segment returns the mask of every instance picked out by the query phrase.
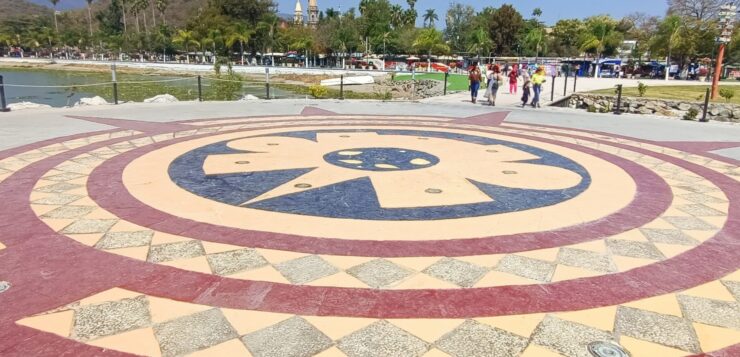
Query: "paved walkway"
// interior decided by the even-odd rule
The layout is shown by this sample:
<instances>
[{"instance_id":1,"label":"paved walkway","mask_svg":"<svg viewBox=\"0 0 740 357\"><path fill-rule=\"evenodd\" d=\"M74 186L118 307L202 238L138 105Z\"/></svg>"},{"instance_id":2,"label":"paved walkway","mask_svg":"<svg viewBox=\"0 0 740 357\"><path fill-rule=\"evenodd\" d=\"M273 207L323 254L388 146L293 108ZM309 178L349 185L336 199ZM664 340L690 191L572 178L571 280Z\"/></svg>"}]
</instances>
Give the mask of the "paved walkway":
<instances>
[{"instance_id":1,"label":"paved walkway","mask_svg":"<svg viewBox=\"0 0 740 357\"><path fill-rule=\"evenodd\" d=\"M557 101L574 93L574 82L572 77L567 78L567 83L565 77L556 77L554 81L555 85L554 96L552 95L553 89L553 79L549 77L543 87L543 91L541 97L541 105L545 106L553 101ZM603 89L615 88L617 84L621 84L625 87L636 87L641 80L629 79L599 78L582 78L578 77L576 84L575 92L585 92ZM519 83L517 94L510 94L508 84L503 85L498 93L497 106L507 108L521 106L521 88L523 83ZM421 101L428 103L445 103L450 104L470 102L470 96L469 92L462 92L440 97L428 98ZM665 80L642 80L642 82L652 86L670 86L674 85L703 86L709 86L710 82ZM487 98L485 98L485 89L479 90L478 102L482 105L487 105ZM722 82L722 85L740 85L740 82Z\"/></svg>"},{"instance_id":2,"label":"paved walkway","mask_svg":"<svg viewBox=\"0 0 740 357\"><path fill-rule=\"evenodd\" d=\"M183 103L0 113L0 198L0 356L102 356L112 355L184 356L590 356L589 350L626 350L633 356L740 355L740 207L739 126L557 111L492 111L478 106L401 103L275 101L250 103Z\"/></svg>"}]
</instances>

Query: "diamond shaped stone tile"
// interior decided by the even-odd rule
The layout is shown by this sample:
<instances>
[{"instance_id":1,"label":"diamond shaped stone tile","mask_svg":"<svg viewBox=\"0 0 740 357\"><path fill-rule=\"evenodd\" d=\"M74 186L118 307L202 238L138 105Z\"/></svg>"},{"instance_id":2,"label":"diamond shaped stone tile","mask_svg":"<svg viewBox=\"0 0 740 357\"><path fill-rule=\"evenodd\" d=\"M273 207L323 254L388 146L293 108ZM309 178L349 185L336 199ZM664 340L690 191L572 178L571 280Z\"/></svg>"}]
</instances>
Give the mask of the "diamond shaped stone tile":
<instances>
[{"instance_id":1,"label":"diamond shaped stone tile","mask_svg":"<svg viewBox=\"0 0 740 357\"><path fill-rule=\"evenodd\" d=\"M564 265L583 268L595 271L606 272L611 272L615 270L611 261L608 255L600 254L596 252L571 248L561 248L558 253L557 262Z\"/></svg>"},{"instance_id":2,"label":"diamond shaped stone tile","mask_svg":"<svg viewBox=\"0 0 740 357\"><path fill-rule=\"evenodd\" d=\"M695 332L689 321L676 316L657 313L628 307L620 306L617 310L615 325L615 331L620 334L684 350L689 352L696 353L700 352L699 342Z\"/></svg>"},{"instance_id":3,"label":"diamond shaped stone tile","mask_svg":"<svg viewBox=\"0 0 740 357\"><path fill-rule=\"evenodd\" d=\"M134 298L124 299L117 301L107 302L95 305L87 305L77 308L74 314L74 323L72 331L72 337L79 340L86 341L101 337L113 335L138 328L148 326L151 322L151 318L147 301L145 296L140 296Z\"/></svg>"},{"instance_id":4,"label":"diamond shaped stone tile","mask_svg":"<svg viewBox=\"0 0 740 357\"><path fill-rule=\"evenodd\" d=\"M608 249L613 253L611 254L636 258L660 260L666 258L653 244L645 242L611 239L606 240Z\"/></svg>"},{"instance_id":5,"label":"diamond shaped stone tile","mask_svg":"<svg viewBox=\"0 0 740 357\"><path fill-rule=\"evenodd\" d=\"M81 219L72 223L63 229L60 233L67 234L80 234L103 233L108 231L114 224L119 221L116 219Z\"/></svg>"},{"instance_id":6,"label":"diamond shaped stone tile","mask_svg":"<svg viewBox=\"0 0 740 357\"><path fill-rule=\"evenodd\" d=\"M268 265L268 262L256 251L252 249L242 249L207 255L207 259L213 272L218 275L229 275L239 272L253 269Z\"/></svg>"},{"instance_id":7,"label":"diamond shaped stone tile","mask_svg":"<svg viewBox=\"0 0 740 357\"><path fill-rule=\"evenodd\" d=\"M218 344L238 337L236 330L232 327L219 309L212 309L197 313L154 325L154 333L160 347L163 356L180 356L213 346Z\"/></svg>"},{"instance_id":8,"label":"diamond shaped stone tile","mask_svg":"<svg viewBox=\"0 0 740 357\"><path fill-rule=\"evenodd\" d=\"M669 179L683 182L688 183L694 183L699 182L705 180L704 178L695 176L683 175L678 174L676 175L671 175L670 177L666 177ZM683 169L677 168L679 171Z\"/></svg>"},{"instance_id":9,"label":"diamond shaped stone tile","mask_svg":"<svg viewBox=\"0 0 740 357\"><path fill-rule=\"evenodd\" d=\"M439 279L447 281L462 287L471 287L487 273L488 269L479 266L471 263L449 258L444 258L427 268L422 272Z\"/></svg>"},{"instance_id":10,"label":"diamond shaped stone tile","mask_svg":"<svg viewBox=\"0 0 740 357\"><path fill-rule=\"evenodd\" d=\"M42 218L61 219L73 219L80 218L92 212L96 208L92 206L81 206L67 205L55 209L41 216Z\"/></svg>"},{"instance_id":11,"label":"diamond shaped stone tile","mask_svg":"<svg viewBox=\"0 0 740 357\"><path fill-rule=\"evenodd\" d=\"M303 284L328 276L338 273L340 270L333 266L317 255L311 255L279 263L275 265L275 268L293 284Z\"/></svg>"},{"instance_id":12,"label":"diamond shaped stone tile","mask_svg":"<svg viewBox=\"0 0 740 357\"><path fill-rule=\"evenodd\" d=\"M722 283L726 286L728 290L732 293L736 300L740 302L740 282L734 281L723 281Z\"/></svg>"},{"instance_id":13,"label":"diamond shaped stone tile","mask_svg":"<svg viewBox=\"0 0 740 357\"><path fill-rule=\"evenodd\" d=\"M676 196L682 198L695 203L707 204L708 203L724 203L728 201L723 199L712 196L704 194L696 193L687 193Z\"/></svg>"},{"instance_id":14,"label":"diamond shaped stone tile","mask_svg":"<svg viewBox=\"0 0 740 357\"><path fill-rule=\"evenodd\" d=\"M683 232L683 231L676 229L663 229L641 228L640 230L645 237L653 243L660 243L695 246L701 243Z\"/></svg>"},{"instance_id":15,"label":"diamond shaped stone tile","mask_svg":"<svg viewBox=\"0 0 740 357\"><path fill-rule=\"evenodd\" d=\"M62 173L55 175L44 177L45 180L56 181L65 181L72 180L83 177L86 175L76 173L64 172L66 173Z\"/></svg>"},{"instance_id":16,"label":"diamond shaped stone tile","mask_svg":"<svg viewBox=\"0 0 740 357\"><path fill-rule=\"evenodd\" d=\"M740 330L740 305L736 302L731 302L715 300L685 295L678 295L678 299L684 313L685 317L693 321L711 325L718 326Z\"/></svg>"},{"instance_id":17,"label":"diamond shaped stone tile","mask_svg":"<svg viewBox=\"0 0 740 357\"><path fill-rule=\"evenodd\" d=\"M62 193L74 189L79 188L84 186L77 184L73 184L65 182L61 182L41 187L40 187L33 190L38 192L53 193Z\"/></svg>"},{"instance_id":18,"label":"diamond shaped stone tile","mask_svg":"<svg viewBox=\"0 0 740 357\"><path fill-rule=\"evenodd\" d=\"M494 270L509 273L543 282L549 282L555 270L555 264L548 262L532 258L509 254L502 258Z\"/></svg>"},{"instance_id":19,"label":"diamond shaped stone tile","mask_svg":"<svg viewBox=\"0 0 740 357\"><path fill-rule=\"evenodd\" d=\"M611 333L580 324L564 320L547 315L534 331L531 337L531 342L548 348L566 356L579 357L593 357L588 351L587 347L589 343L597 341L614 341L614 337Z\"/></svg>"},{"instance_id":20,"label":"diamond shaped stone tile","mask_svg":"<svg viewBox=\"0 0 740 357\"><path fill-rule=\"evenodd\" d=\"M718 188L714 187L707 186L701 185L681 185L679 186L675 186L678 188L695 193L701 193L714 192L719 190Z\"/></svg>"},{"instance_id":21,"label":"diamond shaped stone tile","mask_svg":"<svg viewBox=\"0 0 740 357\"><path fill-rule=\"evenodd\" d=\"M382 357L386 356L409 357L414 357L423 355L431 346L419 338L396 326L388 322L383 320L374 323L343 338L338 341L337 345L339 349L350 357Z\"/></svg>"},{"instance_id":22,"label":"diamond shaped stone tile","mask_svg":"<svg viewBox=\"0 0 740 357\"><path fill-rule=\"evenodd\" d=\"M355 277L372 288L384 288L402 280L415 272L384 259L376 259L353 267L347 270L347 273Z\"/></svg>"},{"instance_id":23,"label":"diamond shaped stone tile","mask_svg":"<svg viewBox=\"0 0 740 357\"><path fill-rule=\"evenodd\" d=\"M717 216L726 216L726 213L707 206L703 204L689 204L685 205L681 205L676 208L679 210L688 213L694 216L700 217Z\"/></svg>"},{"instance_id":24,"label":"diamond shaped stone tile","mask_svg":"<svg viewBox=\"0 0 740 357\"><path fill-rule=\"evenodd\" d=\"M33 204L46 205L65 205L81 199L85 196L80 195L68 194L59 194L39 199L32 202Z\"/></svg>"},{"instance_id":25,"label":"diamond shaped stone tile","mask_svg":"<svg viewBox=\"0 0 740 357\"><path fill-rule=\"evenodd\" d=\"M107 232L95 246L97 249L112 249L134 247L144 246L149 245L155 232L146 230L148 231L118 232Z\"/></svg>"},{"instance_id":26,"label":"diamond shaped stone tile","mask_svg":"<svg viewBox=\"0 0 740 357\"><path fill-rule=\"evenodd\" d=\"M669 217L663 217L663 219L679 229L690 230L712 230L718 228L698 218L694 217L687 217L671 216Z\"/></svg>"},{"instance_id":27,"label":"diamond shaped stone tile","mask_svg":"<svg viewBox=\"0 0 740 357\"><path fill-rule=\"evenodd\" d=\"M327 349L333 345L333 341L323 333L304 319L300 317L296 316L266 328L253 332L242 337L242 341L247 347L251 354L256 357L278 357L289 356L302 357L312 356Z\"/></svg>"},{"instance_id":28,"label":"diamond shaped stone tile","mask_svg":"<svg viewBox=\"0 0 740 357\"><path fill-rule=\"evenodd\" d=\"M439 349L453 356L519 356L522 351L528 344L528 339L472 320L468 320L451 332L440 338L436 343Z\"/></svg>"},{"instance_id":29,"label":"diamond shaped stone tile","mask_svg":"<svg viewBox=\"0 0 740 357\"><path fill-rule=\"evenodd\" d=\"M181 259L192 258L205 255L204 249L199 241L192 240L188 241L155 245L151 247L148 256L147 261L156 263L160 262L164 262Z\"/></svg>"}]
</instances>

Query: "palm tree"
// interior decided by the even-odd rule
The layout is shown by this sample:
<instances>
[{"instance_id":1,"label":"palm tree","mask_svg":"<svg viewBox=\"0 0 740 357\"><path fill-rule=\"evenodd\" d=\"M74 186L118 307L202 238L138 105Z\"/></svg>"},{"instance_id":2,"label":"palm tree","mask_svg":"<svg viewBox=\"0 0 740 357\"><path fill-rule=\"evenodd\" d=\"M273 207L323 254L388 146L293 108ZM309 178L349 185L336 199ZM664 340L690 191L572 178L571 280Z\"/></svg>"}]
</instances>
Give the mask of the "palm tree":
<instances>
[{"instance_id":1,"label":"palm tree","mask_svg":"<svg viewBox=\"0 0 740 357\"><path fill-rule=\"evenodd\" d=\"M87 4L88 19L89 27L89 32L92 37L93 34L92 18L91 11L91 7L92 3L96 0L86 0Z\"/></svg>"},{"instance_id":2,"label":"palm tree","mask_svg":"<svg viewBox=\"0 0 740 357\"><path fill-rule=\"evenodd\" d=\"M667 81L669 78L671 54L673 48L677 46L680 39L680 31L683 25L683 21L681 17L676 15L669 15L660 23L658 33L652 41L657 45L653 47L658 47L667 46L667 58L665 78Z\"/></svg>"},{"instance_id":3,"label":"palm tree","mask_svg":"<svg viewBox=\"0 0 740 357\"><path fill-rule=\"evenodd\" d=\"M544 28L536 27L529 30L525 36L524 41L530 47L535 49L536 55L536 60L539 56L542 45L546 44L545 40L546 38L546 33Z\"/></svg>"},{"instance_id":4,"label":"palm tree","mask_svg":"<svg viewBox=\"0 0 740 357\"><path fill-rule=\"evenodd\" d=\"M539 19L542 15L542 10L538 7L539 8L535 8L532 13L532 16Z\"/></svg>"},{"instance_id":5,"label":"palm tree","mask_svg":"<svg viewBox=\"0 0 740 357\"><path fill-rule=\"evenodd\" d=\"M239 43L240 47L240 53L241 65L244 65L244 48L245 44L249 42L250 39L253 34L253 31L249 30L244 23L238 23L230 28L225 43L230 50L235 44Z\"/></svg>"},{"instance_id":6,"label":"palm tree","mask_svg":"<svg viewBox=\"0 0 740 357\"><path fill-rule=\"evenodd\" d=\"M57 4L58 4L60 0L49 0L52 5L53 5L54 15L54 19L55 29L57 32L59 31L57 17Z\"/></svg>"},{"instance_id":7,"label":"palm tree","mask_svg":"<svg viewBox=\"0 0 740 357\"><path fill-rule=\"evenodd\" d=\"M489 54L491 51L494 45L487 31L483 27L479 27L471 33L469 40L470 45L468 51L472 53L476 53L479 61L481 53Z\"/></svg>"},{"instance_id":8,"label":"palm tree","mask_svg":"<svg viewBox=\"0 0 740 357\"><path fill-rule=\"evenodd\" d=\"M431 58L432 54L442 54L447 53L451 50L444 41L442 33L433 28L426 28L428 29L421 30L413 44L415 50L426 52L428 57L428 66L427 70L431 71Z\"/></svg>"},{"instance_id":9,"label":"palm tree","mask_svg":"<svg viewBox=\"0 0 740 357\"><path fill-rule=\"evenodd\" d=\"M402 7L399 5L392 5L391 10L391 24L394 28L398 28L403 24L404 20L404 13Z\"/></svg>"},{"instance_id":10,"label":"palm tree","mask_svg":"<svg viewBox=\"0 0 740 357\"><path fill-rule=\"evenodd\" d=\"M178 30L177 34L173 37L172 42L179 45L183 46L185 50L186 54L186 62L190 64L189 57L189 46L192 45L199 47L201 43L196 40L192 31L182 30Z\"/></svg>"},{"instance_id":11,"label":"palm tree","mask_svg":"<svg viewBox=\"0 0 740 357\"><path fill-rule=\"evenodd\" d=\"M428 24L428 27L434 27L434 25L435 21L439 20L438 15L436 14L434 9L427 9L425 14L423 15L423 19L425 24Z\"/></svg>"},{"instance_id":12,"label":"palm tree","mask_svg":"<svg viewBox=\"0 0 740 357\"><path fill-rule=\"evenodd\" d=\"M124 29L124 33L128 32L127 31L127 27L126 10L126 2L129 0L120 0L120 3L122 12Z\"/></svg>"},{"instance_id":13,"label":"palm tree","mask_svg":"<svg viewBox=\"0 0 740 357\"><path fill-rule=\"evenodd\" d=\"M266 32L263 45L264 49L263 54L263 63L264 61L264 51L271 53L273 52L273 46L275 43L275 34L277 27L279 24L279 19L275 13L270 12L264 16L257 25L257 28L261 31ZM273 65L274 65L274 58L270 58Z\"/></svg>"},{"instance_id":14,"label":"palm tree","mask_svg":"<svg viewBox=\"0 0 740 357\"><path fill-rule=\"evenodd\" d=\"M597 64L595 73L598 77L600 70L600 63L601 56L608 45L617 45L621 40L620 35L616 29L616 23L611 19L605 16L599 16L589 20L587 24L587 31L580 40L580 50L585 52L590 51L595 51Z\"/></svg>"},{"instance_id":15,"label":"palm tree","mask_svg":"<svg viewBox=\"0 0 740 357\"><path fill-rule=\"evenodd\" d=\"M417 0L406 0L407 4L408 4L410 9L413 10L415 6L415 4Z\"/></svg>"}]
</instances>

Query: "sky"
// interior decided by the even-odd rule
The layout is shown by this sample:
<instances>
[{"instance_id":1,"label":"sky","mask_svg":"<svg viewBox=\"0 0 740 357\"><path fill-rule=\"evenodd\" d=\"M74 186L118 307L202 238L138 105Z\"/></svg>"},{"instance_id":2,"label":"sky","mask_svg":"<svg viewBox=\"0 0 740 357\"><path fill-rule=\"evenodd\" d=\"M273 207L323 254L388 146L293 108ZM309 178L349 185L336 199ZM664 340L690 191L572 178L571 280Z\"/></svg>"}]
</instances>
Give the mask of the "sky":
<instances>
[{"instance_id":1,"label":"sky","mask_svg":"<svg viewBox=\"0 0 740 357\"><path fill-rule=\"evenodd\" d=\"M530 17L532 10L537 7L541 8L543 12L542 19L547 24L554 24L558 19L567 18L584 18L592 15L605 14L618 18L637 11L660 16L664 15L667 8L666 0L622 0L601 2L589 0L521 0L499 1L482 1L460 0L461 3L470 4L478 10L486 6L498 7L506 3L512 3L525 17ZM420 16L426 9L435 8L443 27L445 13L451 1L447 0L418 0L415 6ZM318 0L320 11L332 7L338 9L340 5L343 11L358 6L359 0ZM279 4L279 13L292 14L295 4L295 0L276 0ZM60 0L60 8L71 8L84 6L86 0ZM393 3L397 3L407 7L405 0L389 0ZM49 0L30 0L40 4L49 5ZM308 0L302 0L304 12L307 8Z\"/></svg>"}]
</instances>

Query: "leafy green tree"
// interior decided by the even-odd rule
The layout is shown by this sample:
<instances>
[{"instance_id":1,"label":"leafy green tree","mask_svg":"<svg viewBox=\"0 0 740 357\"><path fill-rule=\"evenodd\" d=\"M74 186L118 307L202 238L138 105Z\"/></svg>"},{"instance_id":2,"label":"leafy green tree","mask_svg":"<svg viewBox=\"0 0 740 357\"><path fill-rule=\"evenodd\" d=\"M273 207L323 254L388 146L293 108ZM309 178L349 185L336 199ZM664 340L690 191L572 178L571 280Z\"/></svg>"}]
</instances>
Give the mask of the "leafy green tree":
<instances>
[{"instance_id":1,"label":"leafy green tree","mask_svg":"<svg viewBox=\"0 0 740 357\"><path fill-rule=\"evenodd\" d=\"M103 36L118 35L124 32L122 9L119 0L112 0L108 7L99 12L96 17L100 26L100 30Z\"/></svg>"},{"instance_id":2,"label":"leafy green tree","mask_svg":"<svg viewBox=\"0 0 740 357\"><path fill-rule=\"evenodd\" d=\"M536 59L539 57L541 52L547 52L547 34L544 28L540 27L532 27L526 34L523 41L525 45L530 51L534 51Z\"/></svg>"},{"instance_id":3,"label":"leafy green tree","mask_svg":"<svg viewBox=\"0 0 740 357\"><path fill-rule=\"evenodd\" d=\"M246 25L242 23L237 23L229 28L226 37L225 43L228 48L232 48L238 43L240 47L240 61L241 65L244 65L244 52L245 44L247 44L252 36L254 32L252 30L248 29Z\"/></svg>"},{"instance_id":4,"label":"leafy green tree","mask_svg":"<svg viewBox=\"0 0 740 357\"><path fill-rule=\"evenodd\" d=\"M183 47L186 53L186 62L190 64L189 54L189 50L190 46L200 47L201 43L195 39L193 31L183 30L178 30L174 37L172 39L173 43Z\"/></svg>"},{"instance_id":5,"label":"leafy green tree","mask_svg":"<svg viewBox=\"0 0 740 357\"><path fill-rule=\"evenodd\" d=\"M653 39L651 49L653 53L665 53L668 63L670 67L671 55L672 50L678 46L683 39L681 37L681 31L684 26L684 21L679 15L668 15L658 26L658 30ZM666 70L666 78L667 80L670 71Z\"/></svg>"},{"instance_id":6,"label":"leafy green tree","mask_svg":"<svg viewBox=\"0 0 740 357\"><path fill-rule=\"evenodd\" d=\"M498 9L486 9L478 16L482 16L484 21L488 24L489 35L494 43L494 54L501 56L507 56L514 55L519 42L519 35L524 26L524 21L522 15L512 6L507 4L502 6Z\"/></svg>"},{"instance_id":7,"label":"leafy green tree","mask_svg":"<svg viewBox=\"0 0 740 357\"><path fill-rule=\"evenodd\" d=\"M480 59L481 54L486 54L487 57L495 46L489 35L486 29L479 27L470 33L468 41L469 45L467 49L468 52L477 54L477 57Z\"/></svg>"},{"instance_id":8,"label":"leafy green tree","mask_svg":"<svg viewBox=\"0 0 740 357\"><path fill-rule=\"evenodd\" d=\"M242 0L212 0L212 5L220 9L221 13L234 19L245 21L253 26L260 22L267 13L274 13L277 4L271 0L250 0L246 1Z\"/></svg>"},{"instance_id":9,"label":"leafy green tree","mask_svg":"<svg viewBox=\"0 0 740 357\"><path fill-rule=\"evenodd\" d=\"M468 37L474 25L475 11L472 6L459 3L452 3L449 8L446 15L446 26L444 31L445 37L450 44L453 50L458 51L466 51L466 37Z\"/></svg>"},{"instance_id":10,"label":"leafy green tree","mask_svg":"<svg viewBox=\"0 0 740 357\"><path fill-rule=\"evenodd\" d=\"M431 56L434 54L446 54L450 52L450 48L444 41L442 33L434 28L425 28L419 32L416 39L413 44L413 48L422 53L426 53L427 55L428 69L431 70Z\"/></svg>"},{"instance_id":11,"label":"leafy green tree","mask_svg":"<svg viewBox=\"0 0 740 357\"><path fill-rule=\"evenodd\" d=\"M621 45L623 37L621 33L616 30L617 22L609 16L602 15L588 18L585 23L585 31L579 40L581 50L585 52L594 54L597 62L596 71L597 75L600 71L600 64L597 63L605 55L613 55Z\"/></svg>"},{"instance_id":12,"label":"leafy green tree","mask_svg":"<svg viewBox=\"0 0 740 357\"><path fill-rule=\"evenodd\" d=\"M578 19L562 19L557 22L553 28L551 35L553 39L553 45L559 49L559 55L571 57L576 56L580 53L578 39L585 30L583 22Z\"/></svg>"},{"instance_id":13,"label":"leafy green tree","mask_svg":"<svg viewBox=\"0 0 740 357\"><path fill-rule=\"evenodd\" d=\"M57 6L60 0L49 0L49 1L52 5L54 13L54 15L53 13L55 29L58 33L59 31L57 16Z\"/></svg>"}]
</instances>

